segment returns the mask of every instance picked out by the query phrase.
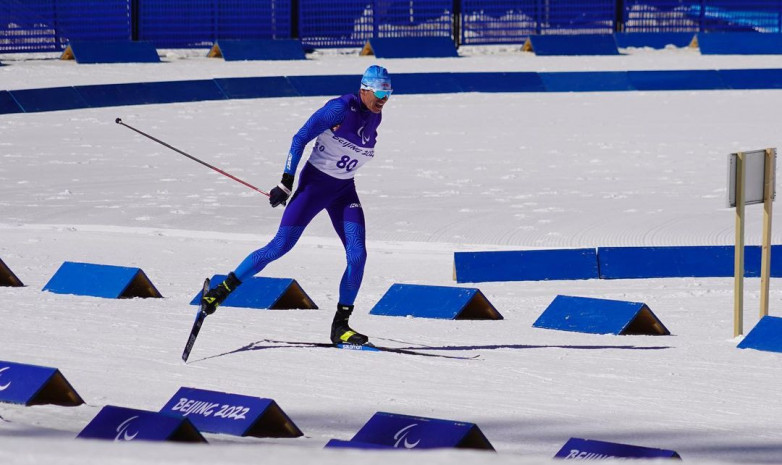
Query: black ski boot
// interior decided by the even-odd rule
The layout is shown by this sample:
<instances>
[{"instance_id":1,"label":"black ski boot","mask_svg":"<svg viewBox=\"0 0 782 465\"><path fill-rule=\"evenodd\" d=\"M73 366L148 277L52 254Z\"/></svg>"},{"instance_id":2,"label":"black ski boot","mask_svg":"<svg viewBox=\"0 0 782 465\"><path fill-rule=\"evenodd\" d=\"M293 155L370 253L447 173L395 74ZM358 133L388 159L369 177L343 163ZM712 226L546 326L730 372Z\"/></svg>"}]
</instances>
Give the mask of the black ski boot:
<instances>
[{"instance_id":1,"label":"black ski boot","mask_svg":"<svg viewBox=\"0 0 782 465\"><path fill-rule=\"evenodd\" d=\"M331 340L335 345L340 344L345 344L364 345L368 343L368 337L355 331L349 327L348 322L353 310L354 306L350 305L338 304L336 313L332 324L331 335Z\"/></svg>"},{"instance_id":2,"label":"black ski boot","mask_svg":"<svg viewBox=\"0 0 782 465\"><path fill-rule=\"evenodd\" d=\"M202 299L202 307L207 315L210 315L215 312L217 308L241 282L232 271L224 281L214 288L208 291L206 295Z\"/></svg>"}]
</instances>

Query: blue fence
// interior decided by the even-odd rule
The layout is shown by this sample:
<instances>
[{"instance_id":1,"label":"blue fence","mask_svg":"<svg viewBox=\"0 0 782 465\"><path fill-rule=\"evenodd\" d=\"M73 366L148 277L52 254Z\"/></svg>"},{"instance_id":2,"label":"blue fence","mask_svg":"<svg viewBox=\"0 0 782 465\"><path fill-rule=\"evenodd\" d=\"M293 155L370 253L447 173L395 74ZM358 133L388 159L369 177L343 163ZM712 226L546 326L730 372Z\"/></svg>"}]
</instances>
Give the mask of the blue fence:
<instances>
[{"instance_id":1,"label":"blue fence","mask_svg":"<svg viewBox=\"0 0 782 465\"><path fill-rule=\"evenodd\" d=\"M680 0L625 0L621 18L622 30L626 32L734 32L745 31L782 33L780 26L782 19L782 3L778 0L696 0L685 1Z\"/></svg>"},{"instance_id":2,"label":"blue fence","mask_svg":"<svg viewBox=\"0 0 782 465\"><path fill-rule=\"evenodd\" d=\"M138 0L135 4L134 15L137 19L138 31L136 38L153 42L157 48L187 48L210 47L217 39L277 39L290 38L292 34L291 21L291 3L284 0L253 1L249 0Z\"/></svg>"},{"instance_id":3,"label":"blue fence","mask_svg":"<svg viewBox=\"0 0 782 465\"><path fill-rule=\"evenodd\" d=\"M0 0L0 52L27 52L58 51L64 49L69 40L121 40L131 38L131 19L128 9L128 0Z\"/></svg>"},{"instance_id":4,"label":"blue fence","mask_svg":"<svg viewBox=\"0 0 782 465\"><path fill-rule=\"evenodd\" d=\"M750 31L772 33L782 33L782 0L340 0L108 0L0 0L0 53L62 51L70 40L149 40L158 48L197 48L210 46L219 39L256 39L299 38L308 47L360 47L370 38L397 37L450 37L458 44L522 43L532 34L555 34L633 32L709 32Z\"/></svg>"},{"instance_id":5,"label":"blue fence","mask_svg":"<svg viewBox=\"0 0 782 465\"><path fill-rule=\"evenodd\" d=\"M371 38L404 37L453 37L453 0L345 0L338 2L331 0L299 0L298 35L305 45L320 47L361 47Z\"/></svg>"},{"instance_id":6,"label":"blue fence","mask_svg":"<svg viewBox=\"0 0 782 465\"><path fill-rule=\"evenodd\" d=\"M615 0L461 0L462 5L461 38L460 43L467 44L510 43L523 43L530 34L614 33L617 23L617 5Z\"/></svg>"}]
</instances>

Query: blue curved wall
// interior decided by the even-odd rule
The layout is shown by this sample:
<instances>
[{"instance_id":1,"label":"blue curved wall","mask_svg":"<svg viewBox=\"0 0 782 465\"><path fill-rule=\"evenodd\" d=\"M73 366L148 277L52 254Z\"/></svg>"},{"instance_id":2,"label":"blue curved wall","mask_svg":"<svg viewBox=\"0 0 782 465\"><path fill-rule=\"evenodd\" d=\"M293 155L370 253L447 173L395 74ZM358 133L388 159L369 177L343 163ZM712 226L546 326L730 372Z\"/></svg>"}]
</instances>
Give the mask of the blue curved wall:
<instances>
[{"instance_id":1,"label":"blue curved wall","mask_svg":"<svg viewBox=\"0 0 782 465\"><path fill-rule=\"evenodd\" d=\"M736 69L729 70L608 71L598 72L488 72L394 74L394 87L396 95L471 92L582 92L692 90L782 89L782 69ZM323 76L289 76L226 78L200 80L110 84L0 91L0 114L23 113L131 105L174 103L234 99L309 96L333 96L357 91L359 79L354 75L327 75Z\"/></svg>"}]
</instances>

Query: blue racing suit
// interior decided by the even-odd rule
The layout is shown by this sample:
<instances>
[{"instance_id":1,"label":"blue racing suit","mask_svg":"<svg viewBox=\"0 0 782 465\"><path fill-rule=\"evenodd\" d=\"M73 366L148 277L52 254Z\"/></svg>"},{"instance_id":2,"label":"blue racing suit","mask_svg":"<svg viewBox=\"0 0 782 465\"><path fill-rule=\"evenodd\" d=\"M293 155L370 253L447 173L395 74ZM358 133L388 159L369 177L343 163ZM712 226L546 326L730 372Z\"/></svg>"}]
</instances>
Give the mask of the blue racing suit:
<instances>
[{"instance_id":1,"label":"blue racing suit","mask_svg":"<svg viewBox=\"0 0 782 465\"><path fill-rule=\"evenodd\" d=\"M251 253L233 272L242 281L255 275L271 262L279 258L292 249L311 220L322 210L326 210L346 252L347 266L340 283L339 294L339 304L353 305L361 284L367 255L365 244L365 221L361 204L355 189L354 174L365 163L373 158L378 128L383 115L371 112L362 104L358 94L347 94L329 101L313 114L293 138L284 172L294 176L306 144L317 139L307 162L301 171L298 185L283 214L279 228L274 238L265 246Z\"/></svg>"}]
</instances>

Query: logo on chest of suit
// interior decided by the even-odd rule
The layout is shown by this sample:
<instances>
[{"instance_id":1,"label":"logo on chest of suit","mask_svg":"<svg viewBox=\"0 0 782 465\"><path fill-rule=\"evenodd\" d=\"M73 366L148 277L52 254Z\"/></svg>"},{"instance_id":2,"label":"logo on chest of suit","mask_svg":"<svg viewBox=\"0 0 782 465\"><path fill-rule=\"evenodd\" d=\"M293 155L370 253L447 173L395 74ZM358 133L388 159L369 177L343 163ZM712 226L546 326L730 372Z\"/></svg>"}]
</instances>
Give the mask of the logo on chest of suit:
<instances>
[{"instance_id":1,"label":"logo on chest of suit","mask_svg":"<svg viewBox=\"0 0 782 465\"><path fill-rule=\"evenodd\" d=\"M364 132L365 126L361 126L357 131L357 135L361 137L362 143L362 145L366 145L369 141L371 137L371 135L366 135Z\"/></svg>"}]
</instances>

